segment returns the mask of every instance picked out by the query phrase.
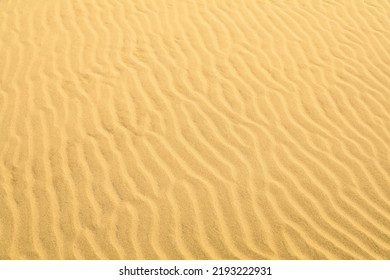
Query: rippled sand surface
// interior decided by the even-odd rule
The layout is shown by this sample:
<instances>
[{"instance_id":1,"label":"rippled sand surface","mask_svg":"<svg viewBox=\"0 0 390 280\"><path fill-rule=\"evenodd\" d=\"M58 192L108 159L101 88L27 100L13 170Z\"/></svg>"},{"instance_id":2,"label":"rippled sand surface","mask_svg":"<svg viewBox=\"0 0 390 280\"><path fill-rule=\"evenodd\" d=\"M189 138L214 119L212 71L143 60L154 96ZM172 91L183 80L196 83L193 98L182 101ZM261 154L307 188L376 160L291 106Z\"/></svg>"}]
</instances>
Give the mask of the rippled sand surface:
<instances>
[{"instance_id":1,"label":"rippled sand surface","mask_svg":"<svg viewBox=\"0 0 390 280\"><path fill-rule=\"evenodd\" d=\"M293 1L245 0L0 0L0 259L390 259L390 2L386 0L297 0Z\"/></svg>"}]
</instances>

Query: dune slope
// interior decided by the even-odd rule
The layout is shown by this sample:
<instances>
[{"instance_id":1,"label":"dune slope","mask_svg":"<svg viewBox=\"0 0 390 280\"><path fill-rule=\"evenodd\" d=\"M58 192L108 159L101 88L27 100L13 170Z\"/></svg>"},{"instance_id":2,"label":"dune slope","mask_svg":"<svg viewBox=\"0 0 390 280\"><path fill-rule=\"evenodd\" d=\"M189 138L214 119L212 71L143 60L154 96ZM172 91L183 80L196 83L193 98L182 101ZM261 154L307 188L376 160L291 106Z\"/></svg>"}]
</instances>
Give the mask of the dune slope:
<instances>
[{"instance_id":1,"label":"dune slope","mask_svg":"<svg viewBox=\"0 0 390 280\"><path fill-rule=\"evenodd\" d=\"M325 1L305 0L278 1L264 0L69 0L1 0L0 5L0 259L390 259L390 1L381 0L329 0Z\"/></svg>"}]
</instances>

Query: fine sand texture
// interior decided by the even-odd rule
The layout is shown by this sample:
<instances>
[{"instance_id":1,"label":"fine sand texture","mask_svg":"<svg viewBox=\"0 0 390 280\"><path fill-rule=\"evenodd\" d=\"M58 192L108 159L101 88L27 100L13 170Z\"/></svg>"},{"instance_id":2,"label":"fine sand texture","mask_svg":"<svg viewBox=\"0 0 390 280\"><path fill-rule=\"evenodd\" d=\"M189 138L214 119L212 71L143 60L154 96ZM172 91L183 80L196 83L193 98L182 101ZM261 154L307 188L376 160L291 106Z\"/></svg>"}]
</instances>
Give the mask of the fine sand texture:
<instances>
[{"instance_id":1,"label":"fine sand texture","mask_svg":"<svg viewBox=\"0 0 390 280\"><path fill-rule=\"evenodd\" d=\"M390 259L390 1L384 0L47 0L0 0L0 259Z\"/></svg>"}]
</instances>

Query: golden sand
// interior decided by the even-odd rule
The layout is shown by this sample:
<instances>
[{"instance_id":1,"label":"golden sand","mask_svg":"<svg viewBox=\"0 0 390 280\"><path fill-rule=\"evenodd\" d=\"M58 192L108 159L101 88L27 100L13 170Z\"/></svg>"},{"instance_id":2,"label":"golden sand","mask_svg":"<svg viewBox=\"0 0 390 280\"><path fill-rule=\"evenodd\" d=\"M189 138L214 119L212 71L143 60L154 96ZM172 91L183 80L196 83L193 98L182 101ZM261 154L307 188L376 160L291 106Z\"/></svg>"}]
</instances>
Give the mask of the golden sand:
<instances>
[{"instance_id":1,"label":"golden sand","mask_svg":"<svg viewBox=\"0 0 390 280\"><path fill-rule=\"evenodd\" d=\"M0 259L390 259L390 2L386 0L305 0L69 0L1 0L0 5Z\"/></svg>"}]
</instances>

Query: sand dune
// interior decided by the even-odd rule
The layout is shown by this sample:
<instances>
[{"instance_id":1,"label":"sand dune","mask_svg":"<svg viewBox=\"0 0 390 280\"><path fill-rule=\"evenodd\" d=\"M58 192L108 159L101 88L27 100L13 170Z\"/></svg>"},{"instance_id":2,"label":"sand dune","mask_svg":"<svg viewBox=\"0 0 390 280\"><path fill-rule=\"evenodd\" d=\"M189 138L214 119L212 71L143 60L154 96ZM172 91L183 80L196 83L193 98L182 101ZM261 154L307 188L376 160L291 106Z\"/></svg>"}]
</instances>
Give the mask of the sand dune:
<instances>
[{"instance_id":1,"label":"sand dune","mask_svg":"<svg viewBox=\"0 0 390 280\"><path fill-rule=\"evenodd\" d=\"M2 0L0 4L0 259L390 259L390 2L385 0L327 1L215 0L99 0L71 1L49 0L28 1Z\"/></svg>"}]
</instances>

